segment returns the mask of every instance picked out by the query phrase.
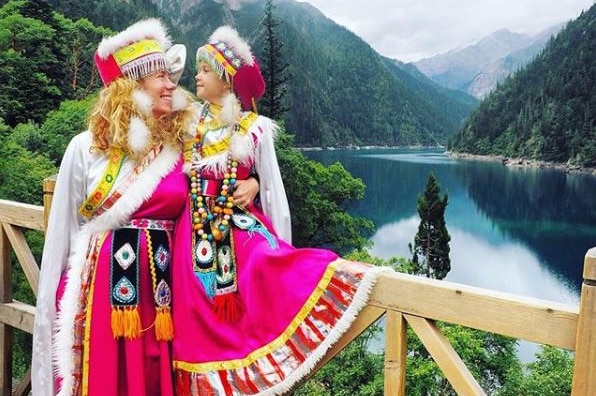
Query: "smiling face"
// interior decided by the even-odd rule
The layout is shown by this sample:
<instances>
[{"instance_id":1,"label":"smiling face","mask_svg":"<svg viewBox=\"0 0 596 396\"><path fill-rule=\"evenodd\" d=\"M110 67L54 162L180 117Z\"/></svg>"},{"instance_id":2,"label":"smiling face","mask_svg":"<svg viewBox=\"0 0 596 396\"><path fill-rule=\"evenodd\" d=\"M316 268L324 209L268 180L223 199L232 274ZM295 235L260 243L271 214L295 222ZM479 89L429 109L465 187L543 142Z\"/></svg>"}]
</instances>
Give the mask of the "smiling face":
<instances>
[{"instance_id":1,"label":"smiling face","mask_svg":"<svg viewBox=\"0 0 596 396\"><path fill-rule=\"evenodd\" d=\"M169 73L165 70L154 73L143 78L139 81L144 90L152 98L152 110L154 117L159 118L172 112L172 95L177 86L170 80Z\"/></svg>"},{"instance_id":2,"label":"smiling face","mask_svg":"<svg viewBox=\"0 0 596 396\"><path fill-rule=\"evenodd\" d=\"M221 101L224 95L229 92L229 85L224 80L223 81L207 62L199 61L197 67L197 73L195 77L197 94L197 97L208 102L221 105Z\"/></svg>"}]
</instances>

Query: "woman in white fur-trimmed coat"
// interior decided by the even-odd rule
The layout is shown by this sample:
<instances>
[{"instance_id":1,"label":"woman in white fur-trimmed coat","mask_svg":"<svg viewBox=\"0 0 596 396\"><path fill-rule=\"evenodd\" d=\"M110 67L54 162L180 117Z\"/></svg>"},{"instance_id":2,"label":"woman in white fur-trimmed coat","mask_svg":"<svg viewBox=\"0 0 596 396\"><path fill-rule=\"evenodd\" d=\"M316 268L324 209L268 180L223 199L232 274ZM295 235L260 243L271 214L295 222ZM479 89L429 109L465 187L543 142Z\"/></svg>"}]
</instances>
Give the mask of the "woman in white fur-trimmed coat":
<instances>
[{"instance_id":1,"label":"woman in white fur-trimmed coat","mask_svg":"<svg viewBox=\"0 0 596 396\"><path fill-rule=\"evenodd\" d=\"M100 43L95 56L95 62L105 86L90 117L89 130L74 137L66 149L57 180L43 254L33 343L32 388L34 396L72 395L91 396L173 396L170 344L173 334L171 307L170 271L171 243L174 221L183 209L188 186L182 167L181 142L191 122L192 112L188 94L176 88L186 55L184 47L172 46L163 24L158 19L148 19L137 23Z\"/></svg>"}]
</instances>

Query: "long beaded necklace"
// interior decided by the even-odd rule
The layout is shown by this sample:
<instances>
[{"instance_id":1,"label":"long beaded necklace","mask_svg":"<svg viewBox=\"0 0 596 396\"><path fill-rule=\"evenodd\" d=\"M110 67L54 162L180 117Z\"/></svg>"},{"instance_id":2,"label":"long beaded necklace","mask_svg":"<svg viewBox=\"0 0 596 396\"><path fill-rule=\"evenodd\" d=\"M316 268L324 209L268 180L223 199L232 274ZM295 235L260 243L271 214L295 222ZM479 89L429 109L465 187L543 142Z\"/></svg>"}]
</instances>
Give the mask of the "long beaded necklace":
<instances>
[{"instance_id":1,"label":"long beaded necklace","mask_svg":"<svg viewBox=\"0 0 596 396\"><path fill-rule=\"evenodd\" d=\"M197 236L197 240L220 241L226 236L229 231L234 205L233 191L236 183L238 162L232 158L229 148L226 169L223 176L221 189L218 197L203 196L203 188L202 171L195 159L203 158L203 141L209 129L205 122L209 109L209 105L205 104L200 115L195 137L195 141L192 147L193 161L190 176L191 197L193 229Z\"/></svg>"}]
</instances>

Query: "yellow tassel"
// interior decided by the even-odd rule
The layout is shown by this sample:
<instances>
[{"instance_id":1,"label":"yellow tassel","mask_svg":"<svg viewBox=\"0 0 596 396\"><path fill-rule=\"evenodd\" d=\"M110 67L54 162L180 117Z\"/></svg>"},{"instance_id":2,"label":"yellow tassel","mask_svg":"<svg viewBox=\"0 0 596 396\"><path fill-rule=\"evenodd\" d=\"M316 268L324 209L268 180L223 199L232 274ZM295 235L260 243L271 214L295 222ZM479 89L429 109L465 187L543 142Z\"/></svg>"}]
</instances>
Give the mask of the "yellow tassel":
<instances>
[{"instance_id":1,"label":"yellow tassel","mask_svg":"<svg viewBox=\"0 0 596 396\"><path fill-rule=\"evenodd\" d=\"M161 307L156 309L156 318L155 325L156 339L159 341L168 341L173 339L174 333L173 324L171 315L169 307Z\"/></svg>"},{"instance_id":2,"label":"yellow tassel","mask_svg":"<svg viewBox=\"0 0 596 396\"><path fill-rule=\"evenodd\" d=\"M124 311L120 308L116 307L112 307L111 316L111 327L114 339L120 337L124 335Z\"/></svg>"},{"instance_id":3,"label":"yellow tassel","mask_svg":"<svg viewBox=\"0 0 596 396\"><path fill-rule=\"evenodd\" d=\"M140 337L142 328L141 324L140 315L137 307L132 308L126 308L124 311L124 336L128 339L134 339Z\"/></svg>"}]
</instances>

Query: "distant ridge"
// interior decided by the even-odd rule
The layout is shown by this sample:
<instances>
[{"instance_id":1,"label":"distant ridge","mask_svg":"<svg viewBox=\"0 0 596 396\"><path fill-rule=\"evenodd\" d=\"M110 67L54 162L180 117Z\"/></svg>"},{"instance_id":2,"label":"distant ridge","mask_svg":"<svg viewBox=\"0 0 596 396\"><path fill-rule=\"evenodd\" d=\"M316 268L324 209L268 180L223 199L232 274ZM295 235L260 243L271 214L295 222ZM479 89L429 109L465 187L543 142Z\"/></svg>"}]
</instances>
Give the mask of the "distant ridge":
<instances>
[{"instance_id":1,"label":"distant ridge","mask_svg":"<svg viewBox=\"0 0 596 396\"><path fill-rule=\"evenodd\" d=\"M432 57L411 63L425 75L440 85L465 92L479 99L484 97L511 73L530 62L544 47L550 38L558 32L565 25L561 23L550 27L533 36L512 32L506 29L500 29L471 45Z\"/></svg>"},{"instance_id":2,"label":"distant ridge","mask_svg":"<svg viewBox=\"0 0 596 396\"><path fill-rule=\"evenodd\" d=\"M440 87L428 80L424 81L382 57L360 38L331 20L310 4L291 0L275 1L275 16L281 23L278 30L279 36L284 43L284 57L290 66L287 99L290 110L285 116L286 129L295 136L294 143L299 146L333 147L375 145L401 146L422 145L444 145L462 124L477 103L473 98ZM232 24L250 41L257 54L263 46L262 20L265 0L237 1L192 0L150 1L131 0L127 3L117 2L119 8L128 5L142 16L145 9L155 7L192 54L199 43L203 43L215 28L223 24ZM48 0L61 12L67 15L73 10L85 9L95 24L105 25L104 21L112 23L116 17L109 12L112 1L79 0L76 4L57 0ZM190 55L182 83L192 90L194 64Z\"/></svg>"},{"instance_id":3,"label":"distant ridge","mask_svg":"<svg viewBox=\"0 0 596 396\"><path fill-rule=\"evenodd\" d=\"M571 167L596 167L596 68L596 4L587 11L583 12L576 20L569 22L532 62L509 77L484 99L466 122L464 126L452 139L449 147L454 151L482 155L499 155L510 158L565 164Z\"/></svg>"}]
</instances>

